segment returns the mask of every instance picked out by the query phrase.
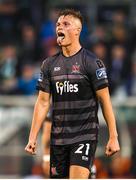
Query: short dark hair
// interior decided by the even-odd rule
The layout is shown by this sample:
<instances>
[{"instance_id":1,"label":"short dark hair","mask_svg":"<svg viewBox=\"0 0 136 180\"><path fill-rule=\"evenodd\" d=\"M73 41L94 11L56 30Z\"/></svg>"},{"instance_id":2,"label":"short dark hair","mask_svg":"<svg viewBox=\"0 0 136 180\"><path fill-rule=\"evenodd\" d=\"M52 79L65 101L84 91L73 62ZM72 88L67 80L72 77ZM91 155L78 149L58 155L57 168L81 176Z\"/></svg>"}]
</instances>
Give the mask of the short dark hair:
<instances>
[{"instance_id":1,"label":"short dark hair","mask_svg":"<svg viewBox=\"0 0 136 180\"><path fill-rule=\"evenodd\" d=\"M81 12L73 9L63 9L65 10L61 10L59 13L59 18L61 16L65 16L70 15L74 17L79 19L82 25L83 23L83 17L81 13L79 13Z\"/></svg>"}]
</instances>

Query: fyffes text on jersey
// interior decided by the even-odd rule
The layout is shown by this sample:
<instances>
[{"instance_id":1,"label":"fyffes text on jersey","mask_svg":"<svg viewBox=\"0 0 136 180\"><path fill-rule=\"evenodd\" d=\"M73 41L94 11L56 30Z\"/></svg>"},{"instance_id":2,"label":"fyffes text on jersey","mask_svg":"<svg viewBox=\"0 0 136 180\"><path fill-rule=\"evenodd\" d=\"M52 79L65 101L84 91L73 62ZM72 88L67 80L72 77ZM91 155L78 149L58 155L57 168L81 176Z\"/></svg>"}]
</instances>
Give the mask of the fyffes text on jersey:
<instances>
[{"instance_id":1,"label":"fyffes text on jersey","mask_svg":"<svg viewBox=\"0 0 136 180\"><path fill-rule=\"evenodd\" d=\"M65 82L56 82L56 88L57 94L58 92L61 96L63 93L74 92L76 92L74 93L78 92L78 84L72 84L68 81L63 81Z\"/></svg>"}]
</instances>

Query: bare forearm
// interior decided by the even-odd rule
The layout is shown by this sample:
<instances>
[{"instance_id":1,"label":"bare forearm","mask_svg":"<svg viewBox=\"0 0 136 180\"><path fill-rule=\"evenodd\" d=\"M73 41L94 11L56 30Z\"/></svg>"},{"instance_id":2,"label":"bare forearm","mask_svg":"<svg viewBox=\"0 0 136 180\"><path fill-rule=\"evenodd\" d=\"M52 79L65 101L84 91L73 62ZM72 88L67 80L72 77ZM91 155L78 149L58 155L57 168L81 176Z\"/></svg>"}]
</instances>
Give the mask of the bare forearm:
<instances>
[{"instance_id":1,"label":"bare forearm","mask_svg":"<svg viewBox=\"0 0 136 180\"><path fill-rule=\"evenodd\" d=\"M108 88L104 88L104 89L97 91L97 96L102 108L103 115L108 127L109 131L109 136L111 137L115 137L117 136L116 123L115 117L113 111L111 102Z\"/></svg>"},{"instance_id":2,"label":"bare forearm","mask_svg":"<svg viewBox=\"0 0 136 180\"><path fill-rule=\"evenodd\" d=\"M110 99L107 101L105 101L101 100L101 104L103 115L108 127L109 131L109 135L112 139L112 137L116 137L118 136L116 128L116 122L112 107Z\"/></svg>"},{"instance_id":3,"label":"bare forearm","mask_svg":"<svg viewBox=\"0 0 136 180\"><path fill-rule=\"evenodd\" d=\"M108 88L103 88L105 89L100 90L99 89L96 93L99 100L100 101L103 113L103 115L107 124L109 132L109 138L108 142L106 146L106 150L105 152L107 156L111 156L112 155L120 150L119 144L117 136L118 136L116 126L116 122L114 114L112 109L112 105L111 102Z\"/></svg>"},{"instance_id":4,"label":"bare forearm","mask_svg":"<svg viewBox=\"0 0 136 180\"><path fill-rule=\"evenodd\" d=\"M30 142L32 140L36 140L38 133L45 118L48 112L49 108L49 104L48 102L46 103L41 103L37 101L35 105L34 110L32 122L30 134L29 138Z\"/></svg>"}]
</instances>

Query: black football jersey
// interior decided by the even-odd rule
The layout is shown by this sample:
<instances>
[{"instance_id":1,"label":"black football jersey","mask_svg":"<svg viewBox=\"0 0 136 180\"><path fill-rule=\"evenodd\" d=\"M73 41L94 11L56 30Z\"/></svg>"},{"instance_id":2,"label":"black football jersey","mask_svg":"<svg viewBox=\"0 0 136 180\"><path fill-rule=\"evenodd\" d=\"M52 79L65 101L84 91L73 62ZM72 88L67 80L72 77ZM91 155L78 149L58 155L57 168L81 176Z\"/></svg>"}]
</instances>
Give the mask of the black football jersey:
<instances>
[{"instance_id":1,"label":"black football jersey","mask_svg":"<svg viewBox=\"0 0 136 180\"><path fill-rule=\"evenodd\" d=\"M79 52L74 55L69 57L65 57L61 52L52 57L47 58L43 63L41 67L41 71L40 76L38 80L37 89L52 94L52 121L51 144L59 145L70 144L86 140L97 140L99 124L97 115L98 107L98 103L95 91L107 87L108 83L106 71L105 67L102 61L97 58L94 54L87 50L82 47Z\"/></svg>"}]
</instances>

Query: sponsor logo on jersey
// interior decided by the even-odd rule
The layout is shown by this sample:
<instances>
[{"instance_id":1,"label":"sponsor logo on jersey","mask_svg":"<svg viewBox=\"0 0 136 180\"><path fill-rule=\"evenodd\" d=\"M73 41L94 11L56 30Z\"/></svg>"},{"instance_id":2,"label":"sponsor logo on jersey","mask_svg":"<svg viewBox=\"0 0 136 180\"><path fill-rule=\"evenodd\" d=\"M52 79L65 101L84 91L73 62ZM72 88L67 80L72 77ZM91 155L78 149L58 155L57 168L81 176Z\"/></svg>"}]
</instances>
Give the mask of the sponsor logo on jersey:
<instances>
[{"instance_id":1,"label":"sponsor logo on jersey","mask_svg":"<svg viewBox=\"0 0 136 180\"><path fill-rule=\"evenodd\" d=\"M62 95L63 93L74 92L76 92L74 93L78 92L78 84L73 84L68 81L63 81L65 82L56 82L56 90L58 94Z\"/></svg>"},{"instance_id":2,"label":"sponsor logo on jersey","mask_svg":"<svg viewBox=\"0 0 136 180\"><path fill-rule=\"evenodd\" d=\"M54 71L60 71L61 68L59 67L54 67Z\"/></svg>"},{"instance_id":3,"label":"sponsor logo on jersey","mask_svg":"<svg viewBox=\"0 0 136 180\"><path fill-rule=\"evenodd\" d=\"M107 76L106 69L104 68L99 68L101 69L97 69L96 72L97 79L102 79L107 78Z\"/></svg>"}]
</instances>

